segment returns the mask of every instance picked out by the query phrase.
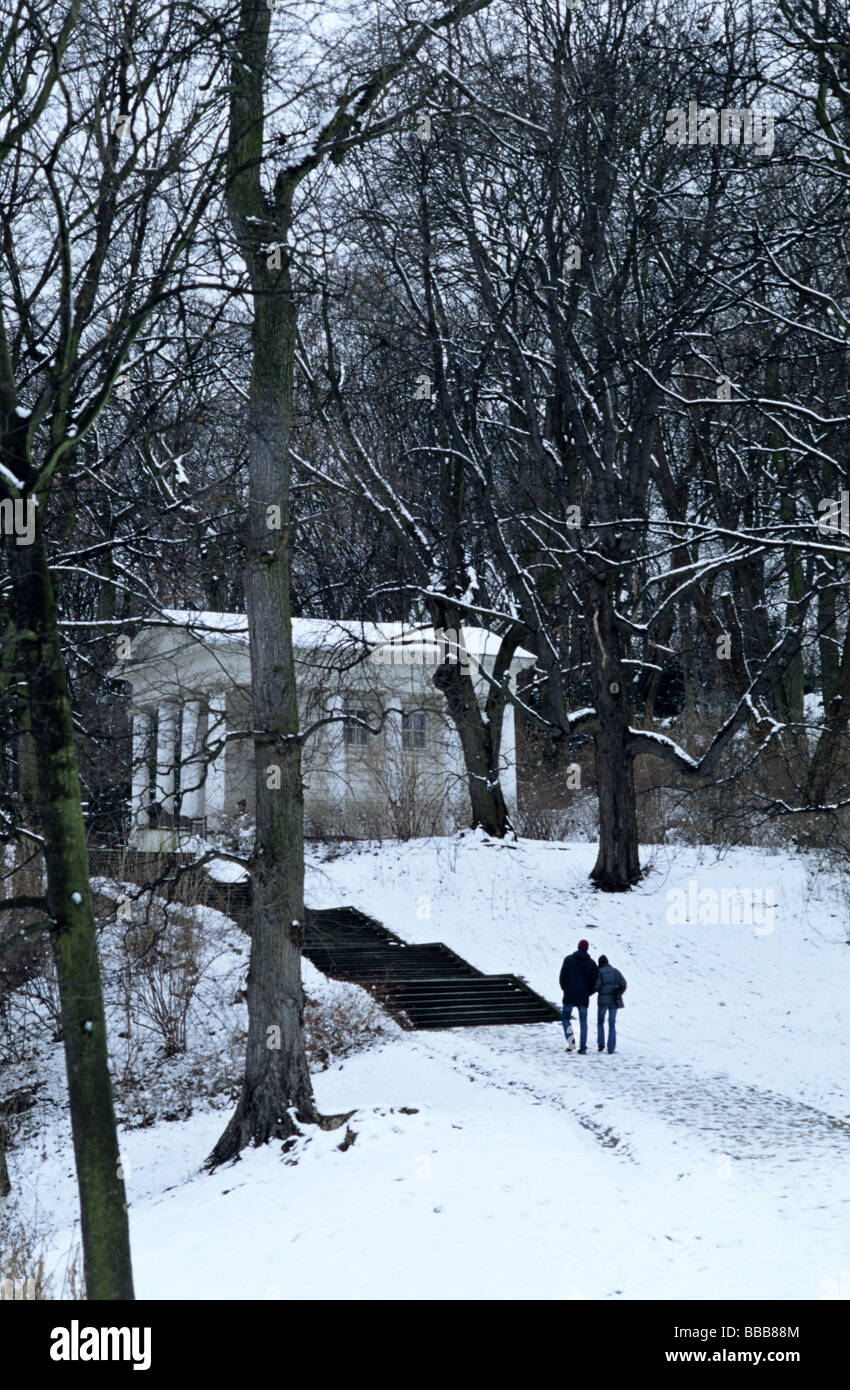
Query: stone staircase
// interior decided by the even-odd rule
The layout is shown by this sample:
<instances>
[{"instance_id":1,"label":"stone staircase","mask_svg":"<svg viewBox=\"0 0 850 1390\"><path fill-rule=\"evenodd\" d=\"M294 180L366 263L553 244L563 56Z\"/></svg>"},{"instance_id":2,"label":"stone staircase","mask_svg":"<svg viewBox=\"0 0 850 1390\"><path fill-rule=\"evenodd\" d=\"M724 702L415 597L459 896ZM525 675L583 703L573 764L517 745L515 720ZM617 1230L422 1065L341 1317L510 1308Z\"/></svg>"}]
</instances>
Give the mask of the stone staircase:
<instances>
[{"instance_id":1,"label":"stone staircase","mask_svg":"<svg viewBox=\"0 0 850 1390\"><path fill-rule=\"evenodd\" d=\"M441 942L410 944L352 906L329 909L306 909L304 954L318 970L330 977L355 983L372 993L406 1029L423 1029L559 1022L560 1011L513 974L485 975ZM247 932L250 924L250 883L221 883L204 874L196 885L197 899L227 914ZM140 859L132 878L141 882L144 870L153 870ZM110 872L105 863L94 872ZM172 868L183 868L176 856ZM130 876L126 863L123 874Z\"/></svg>"},{"instance_id":2,"label":"stone staircase","mask_svg":"<svg viewBox=\"0 0 850 1390\"><path fill-rule=\"evenodd\" d=\"M559 1020L559 1011L514 975L485 975L441 942L410 945L352 906L319 911L307 909L304 953L312 964L328 976L353 982L371 991L404 1026L414 1029L438 1029L455 1027L550 1022Z\"/></svg>"}]
</instances>

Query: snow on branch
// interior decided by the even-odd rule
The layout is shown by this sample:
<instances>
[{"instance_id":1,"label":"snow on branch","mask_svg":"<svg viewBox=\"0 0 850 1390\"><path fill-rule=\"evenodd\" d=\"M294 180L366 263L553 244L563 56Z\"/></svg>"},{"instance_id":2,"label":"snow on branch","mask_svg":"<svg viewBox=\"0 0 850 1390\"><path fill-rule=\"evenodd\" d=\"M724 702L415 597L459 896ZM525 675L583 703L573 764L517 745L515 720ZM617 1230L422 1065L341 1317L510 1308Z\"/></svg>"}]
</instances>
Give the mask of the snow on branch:
<instances>
[{"instance_id":1,"label":"snow on branch","mask_svg":"<svg viewBox=\"0 0 850 1390\"><path fill-rule=\"evenodd\" d=\"M629 729L628 749L633 755L644 754L658 757L672 765L683 775L693 778L706 778L712 773L723 751L743 724L751 718L760 724L767 720L772 725L771 733L777 732L781 725L758 711L756 701L760 693L795 653L799 640L798 634L788 629L775 645L765 661L760 672L742 696L732 714L720 728L700 758L696 760L671 738L652 731Z\"/></svg>"}]
</instances>

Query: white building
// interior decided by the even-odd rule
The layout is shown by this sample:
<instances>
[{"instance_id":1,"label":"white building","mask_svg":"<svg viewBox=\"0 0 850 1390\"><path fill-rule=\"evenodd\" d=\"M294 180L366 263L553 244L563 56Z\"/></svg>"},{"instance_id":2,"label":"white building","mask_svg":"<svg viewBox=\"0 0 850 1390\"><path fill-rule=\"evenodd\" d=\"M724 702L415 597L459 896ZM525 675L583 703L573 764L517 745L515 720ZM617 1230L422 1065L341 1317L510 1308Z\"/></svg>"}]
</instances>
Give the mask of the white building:
<instances>
[{"instance_id":1,"label":"white building","mask_svg":"<svg viewBox=\"0 0 850 1390\"><path fill-rule=\"evenodd\" d=\"M460 635L396 624L345 623L302 618L292 620L301 731L318 720L337 715L306 739L302 758L307 834L390 835L446 833L469 821L469 801L459 740L432 679L435 665L454 658L467 666L482 705L501 639L481 628L464 628ZM132 816L131 843L143 850L170 850L191 835L223 835L252 815L254 800L253 744L250 735L250 660L246 617L238 614L169 611L141 626L111 674L130 682L133 737ZM501 754L501 783L510 809L515 809L516 755L513 706L506 705ZM519 649L510 666L510 685L535 658Z\"/></svg>"}]
</instances>

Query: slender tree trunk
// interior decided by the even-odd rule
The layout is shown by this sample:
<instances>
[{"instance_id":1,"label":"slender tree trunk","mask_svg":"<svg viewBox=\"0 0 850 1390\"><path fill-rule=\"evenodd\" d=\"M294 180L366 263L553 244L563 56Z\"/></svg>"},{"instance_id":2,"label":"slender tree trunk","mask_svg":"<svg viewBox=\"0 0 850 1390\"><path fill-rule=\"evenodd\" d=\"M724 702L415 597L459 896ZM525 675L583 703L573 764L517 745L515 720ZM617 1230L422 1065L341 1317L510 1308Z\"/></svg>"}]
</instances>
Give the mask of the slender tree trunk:
<instances>
[{"instance_id":1,"label":"slender tree trunk","mask_svg":"<svg viewBox=\"0 0 850 1390\"><path fill-rule=\"evenodd\" d=\"M231 221L250 274L253 294L252 369L246 418L249 473L248 557L245 590L251 657L256 799L256 823L252 886L251 953L247 985L248 1033L244 1082L235 1113L207 1161L211 1166L235 1157L243 1147L293 1135L299 1122L319 1122L312 1092L304 1040L301 953L303 938L303 792L290 604L289 454L297 310L292 295L288 245L292 188L278 184L274 203L267 199L261 184L264 121L263 90L270 12L254 0L243 0L232 78L227 201Z\"/></svg>"},{"instance_id":2,"label":"slender tree trunk","mask_svg":"<svg viewBox=\"0 0 850 1390\"><path fill-rule=\"evenodd\" d=\"M247 985L248 1031L245 1079L236 1111L210 1158L213 1164L228 1160L246 1146L297 1133L294 1121L318 1122L304 1045L301 952L303 940L303 800L296 683L292 643L289 585L289 447L296 312L290 293L288 272L280 272L279 283L255 298L253 367L247 416L249 471L249 554L245 588L251 653L256 803L256 836L252 888L251 954Z\"/></svg>"},{"instance_id":3,"label":"slender tree trunk","mask_svg":"<svg viewBox=\"0 0 850 1390\"><path fill-rule=\"evenodd\" d=\"M802 724L804 709L804 659L802 643L804 620L803 601L806 587L802 554L798 547L789 544L784 550L787 588L785 610L785 625L798 631L800 639L797 648L777 684L782 706L776 712L781 719ZM791 526L796 522L794 502L786 483L787 457L785 450L778 449L775 456L776 472L782 488L780 499L780 513L784 524ZM794 753L796 740L789 740L790 749ZM773 385L778 391L778 384L769 379L768 390Z\"/></svg>"},{"instance_id":4,"label":"slender tree trunk","mask_svg":"<svg viewBox=\"0 0 850 1390\"><path fill-rule=\"evenodd\" d=\"M269 193L264 186L264 98L272 7L262 0L241 0L231 66L226 203L235 237L249 273L253 297L252 369L247 416L249 475L249 556L246 574L246 598L252 665L252 714L255 733L256 832L252 887L252 941L247 993L249 1024L245 1079L236 1112L208 1161L212 1165L234 1156L245 1145L293 1135L296 1119L333 1127L348 1116L320 1117L315 1109L304 1046L301 953L303 938L303 795L290 607L289 451L297 312L291 288L289 235L292 227L292 198L298 182L325 157L322 153L279 169ZM395 68L380 63L371 81L361 88L353 111L344 103L323 131L329 141L355 133L371 103L376 102ZM457 22L483 1L449 9L439 23ZM432 31L423 25L406 50L413 58ZM331 158L342 159L345 150L337 148Z\"/></svg>"},{"instance_id":5,"label":"slender tree trunk","mask_svg":"<svg viewBox=\"0 0 850 1390\"><path fill-rule=\"evenodd\" d=\"M838 689L840 662L837 621L835 579L834 568L824 565L819 572L819 586L817 604L817 622L822 698L825 712L829 707Z\"/></svg>"},{"instance_id":6,"label":"slender tree trunk","mask_svg":"<svg viewBox=\"0 0 850 1390\"><path fill-rule=\"evenodd\" d=\"M599 812L599 851L590 879L602 890L614 892L627 891L641 878L634 783L634 759L628 751L630 708L620 637L615 618L612 592L606 580L591 575L586 584L588 633L594 700L600 726L595 736L595 755Z\"/></svg>"},{"instance_id":7,"label":"slender tree trunk","mask_svg":"<svg viewBox=\"0 0 850 1390\"><path fill-rule=\"evenodd\" d=\"M11 1183L8 1171L6 1156L6 1151L8 1143L8 1128L4 1118L0 1115L0 1200L4 1199L11 1193Z\"/></svg>"},{"instance_id":8,"label":"slender tree trunk","mask_svg":"<svg viewBox=\"0 0 850 1390\"><path fill-rule=\"evenodd\" d=\"M107 1058L107 1042L92 897L71 708L58 631L57 614L40 521L31 546L6 545L12 584L11 602L21 667L27 686L27 699L35 750L40 825L44 838L48 912L56 925L51 934L59 990L70 1109L80 1201L82 1238L87 1297L94 1300L133 1299L133 1289L127 1212Z\"/></svg>"},{"instance_id":9,"label":"slender tree trunk","mask_svg":"<svg viewBox=\"0 0 850 1390\"><path fill-rule=\"evenodd\" d=\"M817 589L817 624L821 682L821 694L825 713L829 710L838 688L841 658L837 622L836 593L836 568L834 559L828 553L818 557L816 585ZM836 485L835 470L831 464L825 463L822 470L822 497L835 496L833 489Z\"/></svg>"}]
</instances>

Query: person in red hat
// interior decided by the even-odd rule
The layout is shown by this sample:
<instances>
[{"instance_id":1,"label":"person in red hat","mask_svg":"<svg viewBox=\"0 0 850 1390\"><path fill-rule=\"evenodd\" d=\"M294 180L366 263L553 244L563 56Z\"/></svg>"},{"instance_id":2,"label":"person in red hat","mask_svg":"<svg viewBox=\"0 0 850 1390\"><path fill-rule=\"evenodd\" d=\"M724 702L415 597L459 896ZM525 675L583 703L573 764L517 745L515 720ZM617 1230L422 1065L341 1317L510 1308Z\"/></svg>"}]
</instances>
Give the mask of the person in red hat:
<instances>
[{"instance_id":1,"label":"person in red hat","mask_svg":"<svg viewBox=\"0 0 850 1390\"><path fill-rule=\"evenodd\" d=\"M562 1022L567 1043L567 1050L571 1052L572 1026L571 1022L573 1007L577 1008L580 1028L580 1043L578 1051L581 1056L587 1052L587 1014L590 998L598 989L598 967L589 954L589 943L585 938L578 942L578 950L564 959L559 978L563 995Z\"/></svg>"}]
</instances>

